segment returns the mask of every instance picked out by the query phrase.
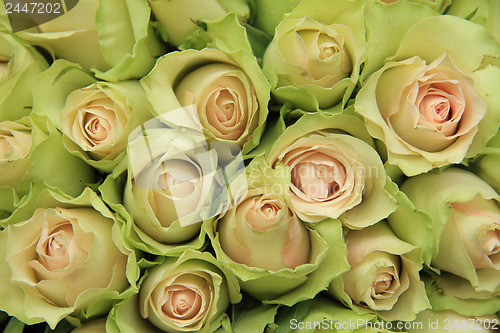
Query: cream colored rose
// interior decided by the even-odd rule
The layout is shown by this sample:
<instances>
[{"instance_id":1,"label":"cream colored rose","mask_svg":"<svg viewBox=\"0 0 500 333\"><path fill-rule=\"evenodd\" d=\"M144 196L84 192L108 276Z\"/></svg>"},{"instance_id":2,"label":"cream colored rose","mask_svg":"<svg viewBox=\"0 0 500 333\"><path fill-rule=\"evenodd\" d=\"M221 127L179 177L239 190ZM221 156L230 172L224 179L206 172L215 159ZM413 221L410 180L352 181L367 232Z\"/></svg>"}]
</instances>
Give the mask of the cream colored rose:
<instances>
[{"instance_id":1,"label":"cream colored rose","mask_svg":"<svg viewBox=\"0 0 500 333\"><path fill-rule=\"evenodd\" d=\"M341 218L342 222L351 228L358 229L375 223L384 218L395 209L395 205L383 188L386 182L386 178L382 162L374 149L363 141L350 135L324 131L310 132L298 137L291 136L285 131L272 148L268 158L270 166L279 161L288 166L291 174L290 193L292 207L301 219L308 222L316 222L328 218ZM370 206L371 216L367 216L366 206ZM297 123L296 131L303 131ZM320 129L319 116L318 123L315 127Z\"/></svg>"},{"instance_id":2,"label":"cream colored rose","mask_svg":"<svg viewBox=\"0 0 500 333\"><path fill-rule=\"evenodd\" d=\"M11 299L8 303L2 302L0 309L18 317L24 322L30 324L47 321L53 329L64 316L71 315L80 318L86 318L88 309L93 316L108 313L114 299L129 286L126 271L128 257L126 249L114 238L112 230L114 224L111 215L93 192L87 190L78 198L74 200L79 202L79 208L38 208L29 219L7 226L0 234L3 246L0 264L2 271L2 287L0 293L2 299ZM60 200L62 196L44 191L39 195L45 199L45 204L54 200ZM91 199L104 213L90 207L82 207ZM26 209L25 205L18 209Z\"/></svg>"},{"instance_id":3,"label":"cream colored rose","mask_svg":"<svg viewBox=\"0 0 500 333\"><path fill-rule=\"evenodd\" d=\"M264 72L275 89L274 94L282 100L292 101L297 106L308 110L312 108L313 104L322 109L332 107L342 99L345 92L352 89L357 81L362 56L365 50L363 43L354 35L350 27L346 25L337 23L328 25L320 23L309 17L301 18L286 18L277 26L275 37L267 49L263 61Z\"/></svg>"},{"instance_id":4,"label":"cream colored rose","mask_svg":"<svg viewBox=\"0 0 500 333\"><path fill-rule=\"evenodd\" d=\"M112 160L125 149L126 145L125 129L127 122L131 116L132 111L125 101L125 96L121 96L104 84L98 83L93 84L93 85L73 91L68 97L65 107L61 112L61 130L74 142L94 160Z\"/></svg>"},{"instance_id":5,"label":"cream colored rose","mask_svg":"<svg viewBox=\"0 0 500 333\"><path fill-rule=\"evenodd\" d=\"M478 125L486 113L486 104L476 93L473 79L456 67L452 60L447 54L443 55L430 64L416 57L399 62L389 62L369 79L357 97L355 108L363 117L371 135L384 142L388 152L388 163L398 165L406 175L411 176L448 164L462 162L478 130Z\"/></svg>"},{"instance_id":6,"label":"cream colored rose","mask_svg":"<svg viewBox=\"0 0 500 333\"><path fill-rule=\"evenodd\" d=\"M0 162L17 160L27 156L32 146L31 137L31 129L28 127L22 124L9 121L0 122Z\"/></svg>"},{"instance_id":7,"label":"cream colored rose","mask_svg":"<svg viewBox=\"0 0 500 333\"><path fill-rule=\"evenodd\" d=\"M141 316L163 331L168 332L205 332L209 329L209 325L223 313L229 304L229 297L228 286L223 273L211 263L216 259L207 254L202 255L187 251L177 262L169 259L165 263L150 270L140 289L139 298L139 309ZM203 258L209 259L206 262Z\"/></svg>"},{"instance_id":8,"label":"cream colored rose","mask_svg":"<svg viewBox=\"0 0 500 333\"><path fill-rule=\"evenodd\" d=\"M267 107L269 99L269 86L254 56L242 50L227 54L215 48L205 48L201 50L190 49L180 52L171 52L158 59L155 68L145 77L141 81L144 88L153 113L164 117L166 122L173 127L190 127L203 131L208 142L224 143L220 147L229 148L234 151L239 149L245 154L257 145L261 136L268 111ZM189 123L185 123L187 118L191 118ZM184 113L179 116L180 110Z\"/></svg>"},{"instance_id":9,"label":"cream colored rose","mask_svg":"<svg viewBox=\"0 0 500 333\"><path fill-rule=\"evenodd\" d=\"M461 278L468 284L469 288L487 295L496 295L500 293L500 198L497 192L479 177L471 172L457 168L448 168L439 173L429 173L410 178L402 185L401 189L415 205L416 208L429 215L432 221L433 241L433 257L430 266L440 269L442 273L449 272Z\"/></svg>"},{"instance_id":10,"label":"cream colored rose","mask_svg":"<svg viewBox=\"0 0 500 333\"><path fill-rule=\"evenodd\" d=\"M259 107L251 82L242 70L234 65L219 63L206 65L188 74L175 89L176 95L182 105L195 105L201 123L215 138L242 143L240 139L244 133L248 133L248 128L255 120L255 115Z\"/></svg>"},{"instance_id":11,"label":"cream colored rose","mask_svg":"<svg viewBox=\"0 0 500 333\"><path fill-rule=\"evenodd\" d=\"M29 161L27 157L32 147L32 136L31 129L26 121L15 122L9 121L0 122L0 186L5 185L17 186L20 180L23 178L29 167Z\"/></svg>"},{"instance_id":12,"label":"cream colored rose","mask_svg":"<svg viewBox=\"0 0 500 333\"><path fill-rule=\"evenodd\" d=\"M417 313L429 307L424 285L420 280L419 272L422 267L422 261L419 250L397 238L385 222L380 222L372 226L359 231L349 231L345 238L347 245L347 255L351 270L342 276L343 292L333 287L330 288L341 298L344 291L355 305L366 307L377 312L380 317L385 320L414 320Z\"/></svg>"},{"instance_id":13,"label":"cream colored rose","mask_svg":"<svg viewBox=\"0 0 500 333\"><path fill-rule=\"evenodd\" d=\"M146 136L140 135L129 143L129 177L124 194L124 205L134 218L135 223L141 231L157 241L166 244L174 244L187 241L200 231L200 221L215 216L211 214L223 206L224 194L217 171L217 155L215 151L206 149L204 136L194 133L186 133L176 129L169 128L159 124L157 127L148 129Z\"/></svg>"},{"instance_id":14,"label":"cream colored rose","mask_svg":"<svg viewBox=\"0 0 500 333\"><path fill-rule=\"evenodd\" d=\"M246 198L235 207L227 212L217 223L217 230L221 247L225 254L235 262L252 267L257 267L274 271L287 268L293 268L308 263L310 259L310 240L309 231L291 210L285 202L283 197L277 194L273 194L271 190L266 191L262 189L250 189Z\"/></svg>"}]
</instances>

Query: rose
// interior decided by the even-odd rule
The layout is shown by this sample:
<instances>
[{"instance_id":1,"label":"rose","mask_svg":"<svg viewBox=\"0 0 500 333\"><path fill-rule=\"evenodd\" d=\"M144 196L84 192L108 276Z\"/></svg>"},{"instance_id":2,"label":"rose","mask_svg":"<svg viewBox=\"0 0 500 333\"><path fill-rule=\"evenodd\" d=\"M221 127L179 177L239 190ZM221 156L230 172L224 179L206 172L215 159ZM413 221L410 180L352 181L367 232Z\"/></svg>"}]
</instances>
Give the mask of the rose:
<instances>
[{"instance_id":1,"label":"rose","mask_svg":"<svg viewBox=\"0 0 500 333\"><path fill-rule=\"evenodd\" d=\"M163 263L150 269L140 288L139 294L132 297L120 303L112 310L108 320L108 327L111 332L122 332L127 329L139 332L155 332L159 330L167 332L214 332L224 320L224 313L229 304L239 302L241 297L235 278L228 272L208 253L203 253L187 250L179 258L171 257L166 257Z\"/></svg>"},{"instance_id":2,"label":"rose","mask_svg":"<svg viewBox=\"0 0 500 333\"><path fill-rule=\"evenodd\" d=\"M8 32L0 31L0 97L0 121L11 120L17 120L29 114L32 103L32 85L35 78L44 70L48 67L44 58L33 48L28 44Z\"/></svg>"},{"instance_id":3,"label":"rose","mask_svg":"<svg viewBox=\"0 0 500 333\"><path fill-rule=\"evenodd\" d=\"M500 294L500 263L498 254L500 239L500 209L498 205L499 196L492 188L477 176L467 171L456 168L450 168L438 173L430 173L411 178L404 183L401 189L415 205L416 208L427 214L432 222L431 226L434 234L433 245L433 255L431 263L432 267L452 273L468 281L469 289L474 289L477 293L477 299ZM451 290L459 288L458 282ZM472 298L464 293L463 298ZM430 189L433 196L428 195Z\"/></svg>"},{"instance_id":4,"label":"rose","mask_svg":"<svg viewBox=\"0 0 500 333\"><path fill-rule=\"evenodd\" d=\"M376 312L384 320L414 320L417 313L429 307L429 303L425 292L424 285L420 280L419 273L422 267L421 251L413 246L398 239L385 222L381 222L359 231L350 230L345 237L347 245L347 255L351 269L340 278L333 281L329 289L330 293L352 308L364 307Z\"/></svg>"},{"instance_id":5,"label":"rose","mask_svg":"<svg viewBox=\"0 0 500 333\"><path fill-rule=\"evenodd\" d=\"M237 14L239 21L244 22L250 17L250 7L246 0L242 0L227 2L218 0L204 1L199 1L195 0L185 1L149 0L152 12L156 19L160 24L165 39L176 46L181 46L185 41L187 37L200 27L197 21L208 21L221 19L229 12L233 12Z\"/></svg>"},{"instance_id":6,"label":"rose","mask_svg":"<svg viewBox=\"0 0 500 333\"><path fill-rule=\"evenodd\" d=\"M364 44L355 34L350 27L343 24L322 24L309 17L300 18L285 18L278 26L274 37L267 49L263 61L263 70L274 89L273 93L281 101L292 101L296 107L312 111L332 107L340 101L348 98L357 82L360 68L365 50Z\"/></svg>"},{"instance_id":7,"label":"rose","mask_svg":"<svg viewBox=\"0 0 500 333\"><path fill-rule=\"evenodd\" d=\"M478 130L478 126L486 112L486 105L475 92L472 80L458 69L446 54L429 65L417 57L400 62L389 63L381 70L373 75L357 98L356 111L365 117L368 129L372 135L384 142L387 148L389 162L398 165L409 177L432 168L459 162L464 158ZM378 107L367 108L366 103L374 97ZM394 86L396 81L399 91L389 93L388 86Z\"/></svg>"},{"instance_id":8,"label":"rose","mask_svg":"<svg viewBox=\"0 0 500 333\"><path fill-rule=\"evenodd\" d=\"M500 70L495 66L483 62L485 55L500 55L500 47L485 29L468 21L450 16L432 16L413 5L402 3L398 6L389 6L391 15L406 13L414 8L424 18L415 23L411 18L408 33L390 25L387 31L375 27L388 13L373 5L366 22L371 36L394 30L397 36L401 35L398 49L397 44L386 42L379 44L380 38L368 39L368 45L380 45L382 53L368 55L367 67L374 68L380 63L382 69L371 75L356 97L355 110L362 116L371 135L385 144L388 162L399 167L409 177L437 167L460 162L466 157L472 157L479 153L497 130L500 119L495 95L491 89L500 82ZM467 44L470 51L465 56L458 46ZM429 34L434 37L424 46L423 41ZM382 54L393 60L384 65ZM465 35L459 34L464 29L470 32ZM367 68L366 76L372 72Z\"/></svg>"},{"instance_id":9,"label":"rose","mask_svg":"<svg viewBox=\"0 0 500 333\"><path fill-rule=\"evenodd\" d=\"M225 264L238 277L242 289L254 297L272 303L290 306L304 299L309 299L326 287L333 277L339 275L348 268L343 254L345 250L340 240L342 231L339 221L327 220L310 228L298 219L289 206L288 190L289 172L286 166L279 164L273 169L267 166L263 154L252 160L247 169L248 192L214 223L208 219L203 226L210 238L218 260Z\"/></svg>"},{"instance_id":10,"label":"rose","mask_svg":"<svg viewBox=\"0 0 500 333\"><path fill-rule=\"evenodd\" d=\"M29 193L33 182L40 180L51 186L55 186L71 195L79 195L87 184L94 181L94 170L79 159L67 152L61 142L61 137L57 133L50 136L42 131L41 127L46 126L44 120L34 115L14 121L6 121L0 122L0 187L5 186L0 195L0 201L6 203L16 201L13 197L21 197ZM11 211L15 208L10 204L11 208L3 209Z\"/></svg>"},{"instance_id":11,"label":"rose","mask_svg":"<svg viewBox=\"0 0 500 333\"><path fill-rule=\"evenodd\" d=\"M288 166L291 174L290 193L292 207L300 218L309 222L316 222L326 218L340 218L342 222L350 228L359 229L375 223L389 215L397 207L393 198L385 191L386 177L384 168L379 156L369 144L344 132L351 133L371 142L359 120L355 117L339 114L332 116L318 114L314 115L304 114L295 125L290 126L276 141L268 154L269 165L273 166L279 161Z\"/></svg>"},{"instance_id":12,"label":"rose","mask_svg":"<svg viewBox=\"0 0 500 333\"><path fill-rule=\"evenodd\" d=\"M164 244L170 245L169 250L175 250L177 244L187 241L200 232L200 222L216 215L224 209L229 202L222 175L217 169L218 157L216 151L207 149L204 136L199 133L170 128L156 118L142 125L145 131L140 128L131 137L128 149L128 174L123 199L125 208L133 217L136 230L145 243L154 248L148 251L160 251Z\"/></svg>"},{"instance_id":13,"label":"rose","mask_svg":"<svg viewBox=\"0 0 500 333\"><path fill-rule=\"evenodd\" d=\"M4 223L5 229L1 231L0 266L2 271L0 293L0 309L29 324L46 321L53 329L60 320L69 315L84 319L104 314L110 309L112 304L131 283L136 283L131 274L136 269L132 266L134 253L124 248L113 230L114 217L95 193L87 188L77 199L37 185L32 188L32 195L27 199L22 201L19 207Z\"/></svg>"},{"instance_id":14,"label":"rose","mask_svg":"<svg viewBox=\"0 0 500 333\"><path fill-rule=\"evenodd\" d=\"M110 172L124 156L129 134L138 126L151 117L145 106L146 98L140 83L132 80L113 83L107 82L98 82L79 67L64 60L58 60L50 68L40 76L36 84L41 87L34 94L34 112L48 117L52 124L64 133L64 143L68 150L91 165L101 170Z\"/></svg>"},{"instance_id":15,"label":"rose","mask_svg":"<svg viewBox=\"0 0 500 333\"><path fill-rule=\"evenodd\" d=\"M195 46L208 47L201 50L188 50L181 52L173 52L159 58L155 67L141 82L145 89L153 114L162 115L170 126L191 126L198 130L203 129L209 143L214 142L222 142L226 146L237 145L246 154L257 145L264 128L269 98L269 86L248 44L244 29L238 24L233 14L224 19L207 25L206 38L212 42ZM191 105L194 109L193 114L168 116L169 112L190 111ZM186 118L194 119L195 125L186 124ZM238 43L232 42L239 39Z\"/></svg>"},{"instance_id":16,"label":"rose","mask_svg":"<svg viewBox=\"0 0 500 333\"><path fill-rule=\"evenodd\" d=\"M29 160L27 157L32 147L31 123L29 119L25 118L17 122L9 121L0 122L0 186L6 185L17 186L22 178L24 177L29 167Z\"/></svg>"},{"instance_id":17,"label":"rose","mask_svg":"<svg viewBox=\"0 0 500 333\"><path fill-rule=\"evenodd\" d=\"M54 19L28 30L17 32L17 35L32 44L41 46L48 50L54 58L62 58L78 63L87 70L92 69L100 79L114 81L143 77L153 67L155 58L163 53L164 48L156 38L149 21L150 9L145 0L129 3L123 0L107 1L91 0L93 1L77 2L64 14ZM134 20L130 20L129 12L134 12ZM109 20L111 14L115 19Z\"/></svg>"},{"instance_id":18,"label":"rose","mask_svg":"<svg viewBox=\"0 0 500 333\"><path fill-rule=\"evenodd\" d=\"M283 199L269 191L250 190L245 200L234 209L227 212L219 222L217 229L220 239L222 249L233 261L253 267L258 267L269 270L275 271L286 268L293 268L308 263L309 259L310 245L309 232L303 224L287 206ZM277 256L269 257L269 253L276 253Z\"/></svg>"}]
</instances>

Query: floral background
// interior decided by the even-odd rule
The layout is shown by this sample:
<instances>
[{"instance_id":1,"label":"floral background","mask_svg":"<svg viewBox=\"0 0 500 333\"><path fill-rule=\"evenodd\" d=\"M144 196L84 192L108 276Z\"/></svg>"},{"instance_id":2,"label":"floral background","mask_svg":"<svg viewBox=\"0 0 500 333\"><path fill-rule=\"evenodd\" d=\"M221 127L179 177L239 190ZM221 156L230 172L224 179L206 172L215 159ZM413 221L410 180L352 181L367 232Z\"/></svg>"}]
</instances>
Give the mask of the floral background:
<instances>
[{"instance_id":1,"label":"floral background","mask_svg":"<svg viewBox=\"0 0 500 333\"><path fill-rule=\"evenodd\" d=\"M269 332L493 332L500 329L500 133L500 1L494 0L94 0L62 2L64 14L45 23L26 1L2 1L0 8L0 324L4 332ZM16 21L27 16L32 28L13 32Z\"/></svg>"}]
</instances>

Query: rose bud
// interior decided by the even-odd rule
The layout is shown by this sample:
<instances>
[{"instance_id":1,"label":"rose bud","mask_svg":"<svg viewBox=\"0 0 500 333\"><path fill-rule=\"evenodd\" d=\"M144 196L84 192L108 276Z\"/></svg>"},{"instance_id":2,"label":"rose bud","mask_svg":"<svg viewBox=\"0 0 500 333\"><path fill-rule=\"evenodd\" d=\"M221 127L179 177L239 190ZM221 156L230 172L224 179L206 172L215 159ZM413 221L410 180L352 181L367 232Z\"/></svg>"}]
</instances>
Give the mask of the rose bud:
<instances>
[{"instance_id":1,"label":"rose bud","mask_svg":"<svg viewBox=\"0 0 500 333\"><path fill-rule=\"evenodd\" d=\"M203 253L187 250L179 258L173 257L166 257L163 263L150 269L141 286L139 293L120 303L111 311L107 325L111 332L121 332L129 330L136 332L198 332L205 333L215 331L224 319L229 303L238 303L241 299L237 282L234 277L221 266L219 262L208 253Z\"/></svg>"},{"instance_id":2,"label":"rose bud","mask_svg":"<svg viewBox=\"0 0 500 333\"><path fill-rule=\"evenodd\" d=\"M73 64L63 60L58 60L45 72L40 77L37 83L41 88L36 91L34 99L35 107L35 113L48 117L52 124L64 133L64 143L68 150L94 167L103 171L109 172L115 167L125 154L129 133L152 116L145 107L146 99L143 89L138 81L123 81L115 83L105 82L96 82L94 78Z\"/></svg>"},{"instance_id":3,"label":"rose bud","mask_svg":"<svg viewBox=\"0 0 500 333\"><path fill-rule=\"evenodd\" d=\"M330 293L336 297L349 307L362 307L367 308L377 313L379 317L386 321L401 320L407 321L415 319L417 313L429 307L429 302L426 295L424 285L420 280L419 272L422 268L421 250L416 248L411 245L400 240L394 235L388 225L383 221L359 231L350 230L345 237L347 245L347 254L351 269L340 278L333 281L329 288Z\"/></svg>"},{"instance_id":4,"label":"rose bud","mask_svg":"<svg viewBox=\"0 0 500 333\"><path fill-rule=\"evenodd\" d=\"M33 103L32 98L32 88L33 82L38 75L48 67L46 60L31 46L14 35L0 30L0 97L0 121L11 120L17 120L29 114Z\"/></svg>"},{"instance_id":5,"label":"rose bud","mask_svg":"<svg viewBox=\"0 0 500 333\"><path fill-rule=\"evenodd\" d=\"M0 309L28 324L33 324L46 321L52 329L64 318L70 315L82 320L105 314L109 311L113 302L120 298L120 294L135 281L130 280L129 272L135 272L136 267L131 267L133 260L127 261L132 252L125 248L113 230L114 216L97 196L88 187L79 197L75 198L35 185L32 193L7 220L3 221L5 228L0 234L0 268L2 272L0 276Z\"/></svg>"},{"instance_id":6,"label":"rose bud","mask_svg":"<svg viewBox=\"0 0 500 333\"><path fill-rule=\"evenodd\" d=\"M374 148L364 141L346 133L355 133L364 139L371 140L366 134L362 123L355 117L339 114L332 116L317 114L312 115L306 114L293 125L288 127L276 141L269 152L268 160L271 167L280 161L289 167L291 175L290 196L293 209L302 220L309 222L316 222L328 218L339 218L349 228L358 229L371 225L388 216L397 206L394 199L384 189L386 182L386 174L381 160Z\"/></svg>"},{"instance_id":7,"label":"rose bud","mask_svg":"<svg viewBox=\"0 0 500 333\"><path fill-rule=\"evenodd\" d=\"M340 20L333 18L329 24L323 24L308 16L298 18L294 11L277 26L275 35L267 49L263 61L263 69L273 88L273 93L281 102L292 101L296 107L311 111L330 108L350 95L358 80L360 67L366 47L350 27L344 24L339 24ZM331 16L335 16L339 13L333 12ZM305 9L302 14L307 13Z\"/></svg>"},{"instance_id":8,"label":"rose bud","mask_svg":"<svg viewBox=\"0 0 500 333\"><path fill-rule=\"evenodd\" d=\"M484 28L463 19L446 15L435 16L432 12L417 10L425 7L403 2L399 2L386 8L392 8L391 15L398 16L415 8L415 15L423 15L424 19L419 16L418 22L412 25L402 24L405 30L390 23L386 28L375 29L387 16L382 7L372 16L367 17L367 25L373 27L369 36L380 36L387 32L403 38L397 43L391 40L390 46L376 38L367 42L381 48L380 54L368 55L367 63L375 72L368 78L356 97L355 111L363 117L370 135L384 143L388 163L397 166L409 177L440 167L461 162L465 158L473 157L483 150L488 140L495 135L500 124L499 98L495 88L500 82L500 71L497 66L483 64L486 55L496 57L500 56L500 46ZM469 52L465 53L460 45L466 45ZM433 36L431 41L425 41L429 35ZM387 56L391 61L383 63ZM464 36L460 31L469 31Z\"/></svg>"},{"instance_id":9,"label":"rose bud","mask_svg":"<svg viewBox=\"0 0 500 333\"><path fill-rule=\"evenodd\" d=\"M430 218L429 226L432 227L434 237L433 242L433 254L431 266L442 271L449 272L469 281L469 287L477 292L477 297L500 295L500 197L491 187L480 178L472 173L458 168L450 168L438 173L429 173L408 179L403 185L401 189L414 204L416 208L427 214ZM464 298L474 298L465 295ZM404 221L395 221L402 224Z\"/></svg>"},{"instance_id":10,"label":"rose bud","mask_svg":"<svg viewBox=\"0 0 500 333\"><path fill-rule=\"evenodd\" d=\"M76 1L67 12L60 8L62 15L52 20L38 25L34 28L17 32L18 36L32 44L42 46L55 58L63 58L79 64L86 70L92 70L101 80L116 81L141 78L149 72L154 65L155 58L164 53L164 48L156 37L149 20L152 11L145 0L129 3L124 0L104 1L96 0ZM129 12L134 12L134 20L130 18Z\"/></svg>"},{"instance_id":11,"label":"rose bud","mask_svg":"<svg viewBox=\"0 0 500 333\"><path fill-rule=\"evenodd\" d=\"M186 119L196 122L197 130L202 130L209 144L218 143L240 150L245 154L258 145L267 114L270 89L268 83L251 51L244 29L236 22L232 15L222 21L209 24L207 34L215 40L202 50L189 49L181 52L171 52L158 59L156 66L142 81L153 114L162 116L171 127L187 127ZM230 41L222 42L229 37L243 41L234 50ZM174 113L184 109L194 114L178 115Z\"/></svg>"}]
</instances>

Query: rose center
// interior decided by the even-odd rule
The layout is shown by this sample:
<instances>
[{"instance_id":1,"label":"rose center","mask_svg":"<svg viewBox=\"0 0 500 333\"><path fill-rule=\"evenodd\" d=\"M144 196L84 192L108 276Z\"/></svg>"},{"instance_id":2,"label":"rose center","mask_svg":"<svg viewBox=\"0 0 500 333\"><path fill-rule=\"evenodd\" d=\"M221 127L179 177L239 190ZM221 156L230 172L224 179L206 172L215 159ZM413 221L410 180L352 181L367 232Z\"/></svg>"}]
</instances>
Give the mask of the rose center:
<instances>
[{"instance_id":1,"label":"rose center","mask_svg":"<svg viewBox=\"0 0 500 333\"><path fill-rule=\"evenodd\" d=\"M340 52L340 50L339 46L333 43L326 43L322 45L321 45L319 49L320 50L319 57L322 61L323 60L330 58L336 54Z\"/></svg>"},{"instance_id":2,"label":"rose center","mask_svg":"<svg viewBox=\"0 0 500 333\"><path fill-rule=\"evenodd\" d=\"M391 286L393 279L392 275L386 272L382 272L382 273L377 274L376 278L373 284L373 287L376 295L382 295L387 292L388 292L388 290Z\"/></svg>"},{"instance_id":3,"label":"rose center","mask_svg":"<svg viewBox=\"0 0 500 333\"><path fill-rule=\"evenodd\" d=\"M500 253L500 230L490 230L487 234L485 240L483 244L483 249L486 254L490 256L495 254Z\"/></svg>"},{"instance_id":4,"label":"rose center","mask_svg":"<svg viewBox=\"0 0 500 333\"><path fill-rule=\"evenodd\" d=\"M266 203L261 207L261 211L264 215L268 221L273 222L276 218L279 208L275 205L271 203Z\"/></svg>"},{"instance_id":5,"label":"rose center","mask_svg":"<svg viewBox=\"0 0 500 333\"><path fill-rule=\"evenodd\" d=\"M179 198L183 198L193 193L196 189L196 183L198 179L198 170L191 164L176 160L172 160L162 163L162 171L158 177L158 184L159 188L168 191L172 197Z\"/></svg>"},{"instance_id":6,"label":"rose center","mask_svg":"<svg viewBox=\"0 0 500 333\"><path fill-rule=\"evenodd\" d=\"M312 162L303 162L297 164L292 171L292 183L305 194L320 199L325 199L338 193L343 182L339 179L343 177L338 173L342 173L342 169L333 165L319 164Z\"/></svg>"},{"instance_id":7,"label":"rose center","mask_svg":"<svg viewBox=\"0 0 500 333\"><path fill-rule=\"evenodd\" d=\"M104 140L108 137L108 133L109 123L105 120L101 118L91 114L87 114L85 121L85 128L86 132L90 139L95 141L100 142Z\"/></svg>"}]
</instances>

